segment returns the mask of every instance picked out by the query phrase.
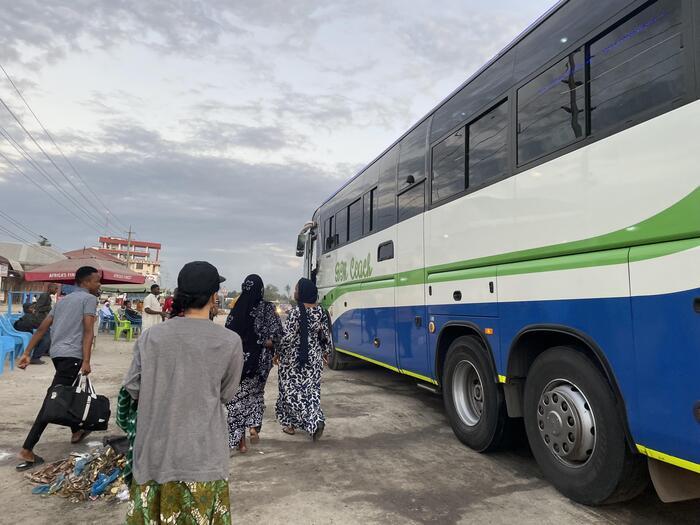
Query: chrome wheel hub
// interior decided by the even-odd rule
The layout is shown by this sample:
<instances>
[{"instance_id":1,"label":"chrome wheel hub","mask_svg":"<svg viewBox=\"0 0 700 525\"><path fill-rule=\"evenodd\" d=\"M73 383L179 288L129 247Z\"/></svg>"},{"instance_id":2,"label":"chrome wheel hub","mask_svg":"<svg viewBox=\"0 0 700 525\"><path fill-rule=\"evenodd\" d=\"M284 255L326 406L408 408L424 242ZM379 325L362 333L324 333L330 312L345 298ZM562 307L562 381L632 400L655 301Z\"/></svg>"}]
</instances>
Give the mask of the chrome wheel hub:
<instances>
[{"instance_id":1,"label":"chrome wheel hub","mask_svg":"<svg viewBox=\"0 0 700 525\"><path fill-rule=\"evenodd\" d=\"M459 362L453 371L452 395L458 415L466 426L475 426L479 422L483 412L484 402L484 391L482 382L476 367L469 361L465 360Z\"/></svg>"},{"instance_id":2,"label":"chrome wheel hub","mask_svg":"<svg viewBox=\"0 0 700 525\"><path fill-rule=\"evenodd\" d=\"M566 380L558 379L549 383L544 389L539 400L537 410L537 424L542 439L552 454L565 465L572 467L581 467L587 463L594 451L596 442L594 414L587 399L581 390L576 385Z\"/></svg>"}]
</instances>

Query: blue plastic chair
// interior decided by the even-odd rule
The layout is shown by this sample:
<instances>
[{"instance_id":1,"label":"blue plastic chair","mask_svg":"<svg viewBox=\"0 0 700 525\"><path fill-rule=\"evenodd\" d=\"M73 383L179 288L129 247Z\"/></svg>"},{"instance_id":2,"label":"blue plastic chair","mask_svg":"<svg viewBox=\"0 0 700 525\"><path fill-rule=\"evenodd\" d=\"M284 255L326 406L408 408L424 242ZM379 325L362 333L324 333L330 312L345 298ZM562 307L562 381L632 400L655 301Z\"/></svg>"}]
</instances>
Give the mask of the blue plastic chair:
<instances>
[{"instance_id":1,"label":"blue plastic chair","mask_svg":"<svg viewBox=\"0 0 700 525\"><path fill-rule=\"evenodd\" d=\"M135 336L141 333L142 329L142 318L140 317L133 317L126 314L125 317L128 321L130 321L133 331L133 333Z\"/></svg>"},{"instance_id":2,"label":"blue plastic chair","mask_svg":"<svg viewBox=\"0 0 700 525\"><path fill-rule=\"evenodd\" d=\"M15 330L8 318L4 316L0 316L0 328L2 329L3 335L12 337L16 343L16 350L23 352L27 347L33 335L26 332L22 332Z\"/></svg>"},{"instance_id":3,"label":"blue plastic chair","mask_svg":"<svg viewBox=\"0 0 700 525\"><path fill-rule=\"evenodd\" d=\"M114 318L110 316L106 316L101 309L98 311L99 323L99 330L100 332L104 330L108 332L112 331L114 327Z\"/></svg>"},{"instance_id":4,"label":"blue plastic chair","mask_svg":"<svg viewBox=\"0 0 700 525\"><path fill-rule=\"evenodd\" d=\"M17 356L15 348L15 340L8 336L4 336L0 335L0 375L2 375L4 368L5 361L8 355L10 356L10 370L14 370L15 361Z\"/></svg>"}]
</instances>

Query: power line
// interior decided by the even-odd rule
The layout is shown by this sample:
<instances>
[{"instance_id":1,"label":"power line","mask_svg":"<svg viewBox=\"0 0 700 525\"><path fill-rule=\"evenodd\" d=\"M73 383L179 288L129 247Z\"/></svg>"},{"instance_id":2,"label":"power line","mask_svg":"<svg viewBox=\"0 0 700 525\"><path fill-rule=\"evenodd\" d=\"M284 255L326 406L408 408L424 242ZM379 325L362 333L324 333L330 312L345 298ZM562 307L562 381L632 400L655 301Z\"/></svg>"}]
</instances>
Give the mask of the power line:
<instances>
[{"instance_id":1,"label":"power line","mask_svg":"<svg viewBox=\"0 0 700 525\"><path fill-rule=\"evenodd\" d=\"M42 146L37 141L17 116L9 107L4 100L0 96L0 103L8 112L47 159L64 178L83 198L83 199L97 210L99 215L99 211L96 207L72 181L46 152ZM82 205L76 204L82 208ZM87 210L84 211L87 215ZM73 199L76 203L75 199Z\"/></svg>"},{"instance_id":2,"label":"power line","mask_svg":"<svg viewBox=\"0 0 700 525\"><path fill-rule=\"evenodd\" d=\"M40 235L18 221L14 219L3 211L0 211L0 215L10 222L14 224L14 225L33 237L39 238L44 238L44 236Z\"/></svg>"},{"instance_id":3,"label":"power line","mask_svg":"<svg viewBox=\"0 0 700 525\"><path fill-rule=\"evenodd\" d=\"M101 227L101 222L88 212L74 197L58 184L50 175L32 156L25 148L12 137L6 129L0 126L0 135L37 171L64 197L69 201L91 221Z\"/></svg>"},{"instance_id":4,"label":"power line","mask_svg":"<svg viewBox=\"0 0 700 525\"><path fill-rule=\"evenodd\" d=\"M38 233L27 226L20 221L14 218L8 214L0 210L0 216L5 218L8 222L12 223L16 227L22 230L29 235L38 239L39 241L38 245L41 246L41 240L48 240L48 238ZM53 246L60 251L64 251L62 248L52 243L51 246Z\"/></svg>"},{"instance_id":5,"label":"power line","mask_svg":"<svg viewBox=\"0 0 700 525\"><path fill-rule=\"evenodd\" d=\"M68 207L45 188L42 186L26 173L10 159L6 155L0 151L0 157L13 167L14 169L26 178L39 189L45 193L60 206L89 228L101 235L99 229L95 229L94 225L90 224Z\"/></svg>"},{"instance_id":6,"label":"power line","mask_svg":"<svg viewBox=\"0 0 700 525\"><path fill-rule=\"evenodd\" d=\"M44 254L53 258L57 254L53 251L49 251L44 247L33 243L29 241L20 235L0 225L0 231L4 231L6 235L13 239L30 246L36 249Z\"/></svg>"},{"instance_id":7,"label":"power line","mask_svg":"<svg viewBox=\"0 0 700 525\"><path fill-rule=\"evenodd\" d=\"M110 210L101 198L87 183L63 152L47 129L43 124L31 107L21 92L3 66L0 63L0 68L20 98L49 139L65 161L70 167L81 182L111 216L115 218L124 228L127 225L122 221Z\"/></svg>"}]
</instances>

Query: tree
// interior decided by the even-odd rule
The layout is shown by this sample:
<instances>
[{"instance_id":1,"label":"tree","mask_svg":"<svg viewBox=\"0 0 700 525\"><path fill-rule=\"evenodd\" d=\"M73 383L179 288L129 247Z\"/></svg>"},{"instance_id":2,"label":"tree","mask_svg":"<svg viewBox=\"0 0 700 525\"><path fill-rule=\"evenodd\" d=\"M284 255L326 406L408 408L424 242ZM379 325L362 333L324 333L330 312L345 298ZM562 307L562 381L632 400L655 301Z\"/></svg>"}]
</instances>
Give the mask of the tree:
<instances>
[{"instance_id":1,"label":"tree","mask_svg":"<svg viewBox=\"0 0 700 525\"><path fill-rule=\"evenodd\" d=\"M265 293L264 295L266 300L271 301L280 301L281 297L279 290L276 285L271 284L265 285Z\"/></svg>"},{"instance_id":2,"label":"tree","mask_svg":"<svg viewBox=\"0 0 700 525\"><path fill-rule=\"evenodd\" d=\"M285 289L287 301L291 301L292 298L291 293L291 285L289 284L288 283L285 287Z\"/></svg>"}]
</instances>

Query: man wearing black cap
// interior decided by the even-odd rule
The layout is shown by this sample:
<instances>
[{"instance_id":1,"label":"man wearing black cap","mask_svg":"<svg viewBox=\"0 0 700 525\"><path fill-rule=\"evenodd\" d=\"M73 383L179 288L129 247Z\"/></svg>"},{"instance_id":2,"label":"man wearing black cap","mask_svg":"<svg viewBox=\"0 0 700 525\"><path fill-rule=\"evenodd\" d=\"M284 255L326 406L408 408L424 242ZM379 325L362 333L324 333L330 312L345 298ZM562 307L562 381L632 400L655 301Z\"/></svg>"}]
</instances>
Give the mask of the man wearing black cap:
<instances>
[{"instance_id":1,"label":"man wearing black cap","mask_svg":"<svg viewBox=\"0 0 700 525\"><path fill-rule=\"evenodd\" d=\"M228 444L225 438L227 431L225 403L233 399L239 384L243 362L242 341L236 333L212 322L210 317L222 279L215 267L206 262L198 261L186 264L178 275L178 289L173 306L175 316L169 322L157 324L142 334L135 346L133 361L124 381L124 387L138 403L139 426L133 449L133 473L136 486L133 494L135 498L152 489L152 481L157 483L176 482L222 483L228 478ZM220 500L212 501L208 513L229 513L228 489ZM180 507L179 512L187 514L188 509ZM176 508L180 506L183 502L173 502Z\"/></svg>"}]
</instances>

